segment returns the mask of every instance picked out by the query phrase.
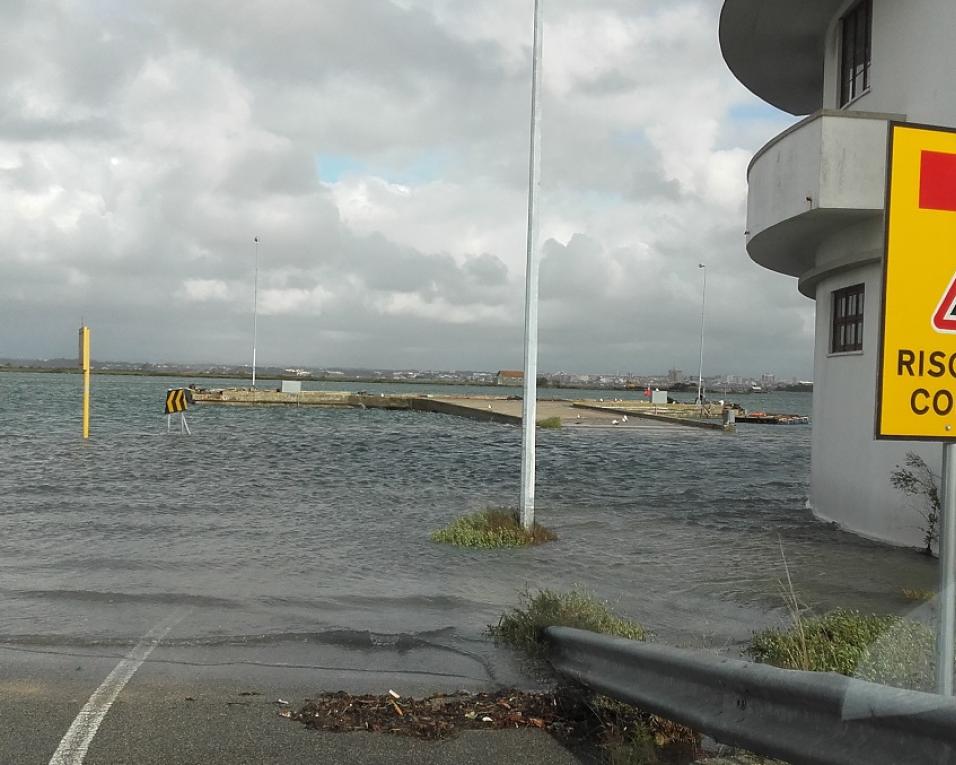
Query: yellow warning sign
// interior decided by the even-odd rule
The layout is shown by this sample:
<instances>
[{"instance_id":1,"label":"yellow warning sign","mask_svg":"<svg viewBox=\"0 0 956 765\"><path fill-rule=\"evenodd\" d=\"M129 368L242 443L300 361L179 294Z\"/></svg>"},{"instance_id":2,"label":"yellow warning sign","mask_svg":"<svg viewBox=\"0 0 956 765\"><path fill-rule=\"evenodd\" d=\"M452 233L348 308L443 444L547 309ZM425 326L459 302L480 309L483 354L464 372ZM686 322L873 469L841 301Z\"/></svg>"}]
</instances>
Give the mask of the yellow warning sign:
<instances>
[{"instance_id":1,"label":"yellow warning sign","mask_svg":"<svg viewBox=\"0 0 956 765\"><path fill-rule=\"evenodd\" d=\"M935 127L892 124L889 144L883 310L878 376L876 438L943 440L956 439L956 130Z\"/></svg>"},{"instance_id":2,"label":"yellow warning sign","mask_svg":"<svg viewBox=\"0 0 956 765\"><path fill-rule=\"evenodd\" d=\"M187 404L191 402L192 397L186 389L172 389L167 392L165 404L165 414L169 415L175 413L187 411Z\"/></svg>"}]
</instances>

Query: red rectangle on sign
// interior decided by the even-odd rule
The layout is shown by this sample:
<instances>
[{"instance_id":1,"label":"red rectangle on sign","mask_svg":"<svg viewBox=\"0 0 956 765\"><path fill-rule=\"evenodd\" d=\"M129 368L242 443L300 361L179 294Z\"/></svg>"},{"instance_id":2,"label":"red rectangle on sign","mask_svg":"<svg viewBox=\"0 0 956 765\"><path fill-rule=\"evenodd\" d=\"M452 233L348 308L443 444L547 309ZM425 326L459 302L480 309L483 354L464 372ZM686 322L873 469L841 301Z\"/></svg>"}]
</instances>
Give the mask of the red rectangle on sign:
<instances>
[{"instance_id":1,"label":"red rectangle on sign","mask_svg":"<svg viewBox=\"0 0 956 765\"><path fill-rule=\"evenodd\" d=\"M956 212L956 154L928 151L923 151L921 155L920 194L920 208L924 209L943 210Z\"/></svg>"}]
</instances>

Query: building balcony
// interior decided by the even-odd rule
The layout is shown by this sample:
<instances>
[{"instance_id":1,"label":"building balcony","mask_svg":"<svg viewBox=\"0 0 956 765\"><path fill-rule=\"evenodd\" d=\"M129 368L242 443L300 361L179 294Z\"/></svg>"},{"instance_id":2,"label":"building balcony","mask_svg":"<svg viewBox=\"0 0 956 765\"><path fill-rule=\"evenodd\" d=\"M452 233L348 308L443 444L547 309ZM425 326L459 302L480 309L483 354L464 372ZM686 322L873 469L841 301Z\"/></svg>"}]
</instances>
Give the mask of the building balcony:
<instances>
[{"instance_id":1,"label":"building balcony","mask_svg":"<svg viewBox=\"0 0 956 765\"><path fill-rule=\"evenodd\" d=\"M822 106L826 34L840 9L846 5L845 0L724 0L719 27L720 46L726 62L739 81L760 98L781 109L795 115L803 115L813 112Z\"/></svg>"},{"instance_id":2,"label":"building balcony","mask_svg":"<svg viewBox=\"0 0 956 765\"><path fill-rule=\"evenodd\" d=\"M841 111L821 111L797 123L770 141L755 155L748 169L749 194L748 199L747 248L750 258L763 267L793 276L804 277L816 268L816 252L821 242L838 231L883 213L885 198L887 139L890 121L903 121L905 116Z\"/></svg>"}]
</instances>

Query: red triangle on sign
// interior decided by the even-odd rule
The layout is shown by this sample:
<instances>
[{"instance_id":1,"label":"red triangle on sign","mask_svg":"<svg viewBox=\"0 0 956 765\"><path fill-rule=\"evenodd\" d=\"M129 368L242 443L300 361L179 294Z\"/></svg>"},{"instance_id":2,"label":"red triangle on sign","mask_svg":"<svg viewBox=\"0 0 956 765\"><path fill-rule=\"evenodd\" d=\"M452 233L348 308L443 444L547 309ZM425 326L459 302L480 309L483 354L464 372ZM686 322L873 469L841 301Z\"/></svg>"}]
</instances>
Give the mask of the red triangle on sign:
<instances>
[{"instance_id":1,"label":"red triangle on sign","mask_svg":"<svg viewBox=\"0 0 956 765\"><path fill-rule=\"evenodd\" d=\"M943 333L956 333L956 274L955 274L936 309L932 319L933 328L938 332Z\"/></svg>"}]
</instances>

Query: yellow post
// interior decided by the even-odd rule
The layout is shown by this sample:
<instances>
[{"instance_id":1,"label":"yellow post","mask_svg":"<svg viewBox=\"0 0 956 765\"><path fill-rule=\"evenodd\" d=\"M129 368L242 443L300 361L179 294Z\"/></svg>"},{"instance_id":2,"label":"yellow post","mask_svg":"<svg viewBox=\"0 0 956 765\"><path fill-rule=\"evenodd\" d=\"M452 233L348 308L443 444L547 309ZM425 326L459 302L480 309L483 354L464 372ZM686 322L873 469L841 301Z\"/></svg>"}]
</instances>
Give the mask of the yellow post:
<instances>
[{"instance_id":1,"label":"yellow post","mask_svg":"<svg viewBox=\"0 0 956 765\"><path fill-rule=\"evenodd\" d=\"M91 370L90 355L90 329L86 326L82 326L79 331L79 359L80 367L83 373L83 387L82 432L84 440L89 438L89 416L90 394L90 374Z\"/></svg>"}]
</instances>

